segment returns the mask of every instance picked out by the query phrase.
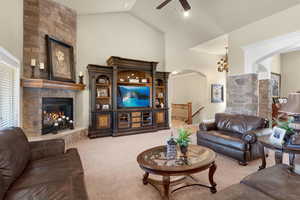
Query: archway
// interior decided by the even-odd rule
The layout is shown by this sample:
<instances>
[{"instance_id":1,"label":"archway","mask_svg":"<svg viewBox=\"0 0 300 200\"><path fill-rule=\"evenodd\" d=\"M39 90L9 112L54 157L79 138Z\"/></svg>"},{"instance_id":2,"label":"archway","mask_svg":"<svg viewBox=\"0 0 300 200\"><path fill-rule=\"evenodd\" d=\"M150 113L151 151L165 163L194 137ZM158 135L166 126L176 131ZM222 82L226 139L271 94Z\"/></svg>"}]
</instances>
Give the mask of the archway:
<instances>
[{"instance_id":1,"label":"archway","mask_svg":"<svg viewBox=\"0 0 300 200\"><path fill-rule=\"evenodd\" d=\"M192 70L183 70L179 71L173 71L170 76L169 83L169 99L171 111L172 126L176 126L181 125L188 122L180 118L182 114L183 115L188 114L184 112L188 103L191 103L191 111L195 115L192 120L192 124L200 123L203 119L203 109L197 113L197 112L201 107L205 107L208 103L207 94L208 93L207 88L208 88L207 77L206 75L198 71ZM183 110L178 110L176 106L183 108Z\"/></svg>"},{"instance_id":2,"label":"archway","mask_svg":"<svg viewBox=\"0 0 300 200\"><path fill-rule=\"evenodd\" d=\"M245 58L245 67L244 69L245 73L254 73L258 74L259 84L259 90L258 94L259 98L259 115L263 117L272 118L272 109L273 97L270 91L272 90L271 74L272 74L271 64L271 60L273 56L289 52L300 50L300 32L294 32L292 33L273 38L268 40L262 41L243 47Z\"/></svg>"},{"instance_id":3,"label":"archway","mask_svg":"<svg viewBox=\"0 0 300 200\"><path fill-rule=\"evenodd\" d=\"M262 41L242 47L244 51L245 59L245 67L244 69L245 73L259 73L259 79L270 79L271 75L270 62L269 58L275 55L282 53L293 51L300 50L300 32L296 32L288 34L282 36L276 37L269 40ZM259 71L264 65L264 71Z\"/></svg>"}]
</instances>

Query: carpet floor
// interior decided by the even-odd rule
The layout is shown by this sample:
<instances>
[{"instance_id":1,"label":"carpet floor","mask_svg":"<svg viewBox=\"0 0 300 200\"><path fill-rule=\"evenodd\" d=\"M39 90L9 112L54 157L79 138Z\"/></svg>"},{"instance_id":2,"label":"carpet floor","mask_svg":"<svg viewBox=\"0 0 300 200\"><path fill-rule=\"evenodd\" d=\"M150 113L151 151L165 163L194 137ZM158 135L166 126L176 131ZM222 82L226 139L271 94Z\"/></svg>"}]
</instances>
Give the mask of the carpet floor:
<instances>
[{"instance_id":1,"label":"carpet floor","mask_svg":"<svg viewBox=\"0 0 300 200\"><path fill-rule=\"evenodd\" d=\"M90 140L89 139L83 140L75 145L74 147L78 148L82 160L85 173L85 180L89 196L91 200L160 200L160 194L150 185L146 186L142 184L143 171L139 167L136 160L137 155L141 152L152 147L165 144L170 135L170 130L153 133L120 137L109 137ZM261 163L260 160L254 161L245 167L238 165L237 161L231 159L222 155L218 155L216 162L218 168L215 175L215 181L217 185L218 192L219 191L233 184L239 183L242 178L256 171ZM197 200L201 199L201 194L209 193L208 189L197 187L193 187L178 191L173 194L173 200ZM194 176L204 184L208 184L208 170ZM274 157L272 151L267 161L269 166L274 164ZM195 133L193 136L193 144L196 140Z\"/></svg>"}]
</instances>

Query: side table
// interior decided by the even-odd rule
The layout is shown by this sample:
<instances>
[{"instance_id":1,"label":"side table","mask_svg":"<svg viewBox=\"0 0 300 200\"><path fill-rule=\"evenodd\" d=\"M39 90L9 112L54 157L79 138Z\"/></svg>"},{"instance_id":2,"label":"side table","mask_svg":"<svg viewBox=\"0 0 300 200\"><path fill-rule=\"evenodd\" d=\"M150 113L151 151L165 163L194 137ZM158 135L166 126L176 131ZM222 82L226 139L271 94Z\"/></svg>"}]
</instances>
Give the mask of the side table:
<instances>
[{"instance_id":1,"label":"side table","mask_svg":"<svg viewBox=\"0 0 300 200\"><path fill-rule=\"evenodd\" d=\"M262 161L262 165L259 168L259 170L265 169L266 167L266 161L265 148L271 149L275 151L275 163L278 164L282 164L283 160L283 154L285 153L289 154L289 163L292 167L294 164L295 154L300 154L300 150L295 148L288 147L285 145L280 146L280 145L273 144L270 140L270 135L266 135L259 138L258 137L258 141L260 144L260 152Z\"/></svg>"}]
</instances>

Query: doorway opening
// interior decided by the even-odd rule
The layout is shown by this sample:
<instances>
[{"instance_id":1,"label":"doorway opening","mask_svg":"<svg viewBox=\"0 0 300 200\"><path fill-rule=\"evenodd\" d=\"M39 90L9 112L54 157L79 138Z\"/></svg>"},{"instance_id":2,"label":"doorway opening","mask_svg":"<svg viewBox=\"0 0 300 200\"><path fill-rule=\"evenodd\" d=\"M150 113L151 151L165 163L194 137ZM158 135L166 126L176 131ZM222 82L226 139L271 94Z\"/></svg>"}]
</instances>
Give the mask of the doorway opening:
<instances>
[{"instance_id":1,"label":"doorway opening","mask_svg":"<svg viewBox=\"0 0 300 200\"><path fill-rule=\"evenodd\" d=\"M170 93L171 112L172 126L175 127L179 127L186 126L193 127L193 124L199 124L204 118L204 112L205 106L207 102L207 79L206 75L202 74L201 72L190 70L184 70L179 72L173 72L170 77L170 86L171 84Z\"/></svg>"}]
</instances>

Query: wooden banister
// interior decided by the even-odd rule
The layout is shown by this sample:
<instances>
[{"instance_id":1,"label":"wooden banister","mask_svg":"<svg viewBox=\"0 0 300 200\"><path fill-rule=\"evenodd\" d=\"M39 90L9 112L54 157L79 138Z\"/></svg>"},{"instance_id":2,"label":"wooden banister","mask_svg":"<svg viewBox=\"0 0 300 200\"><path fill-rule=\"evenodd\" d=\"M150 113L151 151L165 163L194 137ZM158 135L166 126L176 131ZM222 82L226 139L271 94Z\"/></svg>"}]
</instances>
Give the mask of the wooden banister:
<instances>
[{"instance_id":1,"label":"wooden banister","mask_svg":"<svg viewBox=\"0 0 300 200\"><path fill-rule=\"evenodd\" d=\"M183 121L189 125L193 123L193 118L201 112L201 111L206 107L202 106L193 113L192 110L192 103L190 102L186 104L172 104L172 119L174 120L178 120Z\"/></svg>"},{"instance_id":2,"label":"wooden banister","mask_svg":"<svg viewBox=\"0 0 300 200\"><path fill-rule=\"evenodd\" d=\"M192 124L193 123L192 120L192 104L190 101L188 104L188 115L187 124Z\"/></svg>"},{"instance_id":3,"label":"wooden banister","mask_svg":"<svg viewBox=\"0 0 300 200\"><path fill-rule=\"evenodd\" d=\"M193 118L201 112L205 107L203 106L201 106L197 111L192 114L192 118Z\"/></svg>"},{"instance_id":4,"label":"wooden banister","mask_svg":"<svg viewBox=\"0 0 300 200\"><path fill-rule=\"evenodd\" d=\"M192 103L188 102L190 103L184 104L172 104L172 119L177 120L183 121L189 124L192 124Z\"/></svg>"}]
</instances>

